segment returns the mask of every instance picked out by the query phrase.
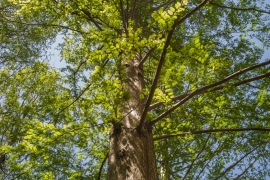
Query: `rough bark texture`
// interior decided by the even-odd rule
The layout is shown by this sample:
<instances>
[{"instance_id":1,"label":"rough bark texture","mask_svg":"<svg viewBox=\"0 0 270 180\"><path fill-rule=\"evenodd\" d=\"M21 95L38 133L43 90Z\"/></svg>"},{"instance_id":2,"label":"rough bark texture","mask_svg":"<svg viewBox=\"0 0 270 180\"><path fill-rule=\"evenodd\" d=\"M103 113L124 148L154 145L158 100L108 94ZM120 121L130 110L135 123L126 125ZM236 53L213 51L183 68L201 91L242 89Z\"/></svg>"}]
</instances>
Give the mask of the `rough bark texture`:
<instances>
[{"instance_id":1,"label":"rough bark texture","mask_svg":"<svg viewBox=\"0 0 270 180\"><path fill-rule=\"evenodd\" d=\"M151 130L146 129L141 133L138 132L136 128L139 122L141 115L143 111L145 100L140 98L140 95L144 87L143 70L138 66L140 59L141 59L139 55L131 61L125 64L126 68L127 82L127 90L130 94L130 99L123 104L121 111L124 117L120 123L121 124L114 124L113 128L110 135L110 147L108 163L108 180L157 180L157 173L153 142L153 138Z\"/></svg>"}]
</instances>

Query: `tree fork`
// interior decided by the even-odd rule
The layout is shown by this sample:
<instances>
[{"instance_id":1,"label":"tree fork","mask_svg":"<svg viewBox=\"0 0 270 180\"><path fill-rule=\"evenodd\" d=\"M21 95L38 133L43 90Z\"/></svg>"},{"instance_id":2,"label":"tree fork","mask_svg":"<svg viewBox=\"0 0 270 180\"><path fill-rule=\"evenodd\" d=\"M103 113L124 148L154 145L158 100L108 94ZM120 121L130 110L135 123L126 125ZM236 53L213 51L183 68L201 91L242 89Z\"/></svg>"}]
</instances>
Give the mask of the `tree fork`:
<instances>
[{"instance_id":1,"label":"tree fork","mask_svg":"<svg viewBox=\"0 0 270 180\"><path fill-rule=\"evenodd\" d=\"M126 73L127 85L124 90L129 92L130 98L121 104L121 113L123 114L123 118L117 124L113 125L110 135L110 148L108 160L108 172L107 179L110 180L157 180L157 169L154 150L153 135L151 131L147 129L143 129L140 133L136 128L139 123L144 107L145 102L145 98L141 100L140 96L145 86L142 67L138 66L141 60L141 56L137 54L134 59L124 64L126 69Z\"/></svg>"}]
</instances>

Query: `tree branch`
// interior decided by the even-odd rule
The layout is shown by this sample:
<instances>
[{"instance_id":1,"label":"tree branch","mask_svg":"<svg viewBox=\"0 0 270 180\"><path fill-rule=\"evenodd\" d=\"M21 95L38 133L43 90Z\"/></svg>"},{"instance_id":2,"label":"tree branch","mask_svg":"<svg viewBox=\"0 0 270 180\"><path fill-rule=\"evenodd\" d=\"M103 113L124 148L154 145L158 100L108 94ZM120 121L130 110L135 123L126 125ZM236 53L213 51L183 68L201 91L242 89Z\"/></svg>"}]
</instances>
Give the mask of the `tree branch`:
<instances>
[{"instance_id":1,"label":"tree branch","mask_svg":"<svg viewBox=\"0 0 270 180\"><path fill-rule=\"evenodd\" d=\"M168 138L181 136L182 137L186 136L187 135L202 134L206 133L221 132L227 132L244 131L270 131L270 128L263 128L256 127L252 128L225 128L217 129L201 130L196 131L184 132L179 134L169 135L165 135L153 138L154 141Z\"/></svg>"},{"instance_id":2,"label":"tree branch","mask_svg":"<svg viewBox=\"0 0 270 180\"><path fill-rule=\"evenodd\" d=\"M110 26L109 23L104 21L98 17L95 18L97 19L102 23L104 24L102 25L105 25L110 28L115 30L120 36L122 32L121 33L121 29L118 29L115 27Z\"/></svg>"},{"instance_id":3,"label":"tree branch","mask_svg":"<svg viewBox=\"0 0 270 180\"><path fill-rule=\"evenodd\" d=\"M208 165L212 160L218 153L219 147L220 149L221 144L217 144L219 145L215 148L215 150L212 156L212 157L209 158L207 163L205 163L203 167L201 169L195 180L197 180L202 176L200 176ZM224 145L224 142L223 143Z\"/></svg>"},{"instance_id":4,"label":"tree branch","mask_svg":"<svg viewBox=\"0 0 270 180\"><path fill-rule=\"evenodd\" d=\"M235 178L233 179L237 180L238 179L246 173L248 169L250 169L256 161L260 158L261 154L251 163L250 163L248 167L240 174Z\"/></svg>"},{"instance_id":5,"label":"tree branch","mask_svg":"<svg viewBox=\"0 0 270 180\"><path fill-rule=\"evenodd\" d=\"M170 108L166 111L164 112L155 119L149 122L148 126L152 126L163 118L165 117L190 99L195 96L195 95L204 93L208 90L215 87L216 86L220 85L234 78L235 77L240 75L246 72L259 67L264 66L268 64L270 64L270 61L268 61L254 65L250 67L245 68L225 78L224 79L212 84L208 85L207 85L196 90L191 93L184 98L178 103L174 105L174 106Z\"/></svg>"},{"instance_id":6,"label":"tree branch","mask_svg":"<svg viewBox=\"0 0 270 180\"><path fill-rule=\"evenodd\" d=\"M131 11L131 17L130 15L131 19L132 19L136 22L135 18L136 14L135 16L136 6L137 0L134 0L133 3ZM135 22L135 24L136 24L136 23Z\"/></svg>"},{"instance_id":7,"label":"tree branch","mask_svg":"<svg viewBox=\"0 0 270 180\"><path fill-rule=\"evenodd\" d=\"M138 66L139 67L141 67L147 59L153 52L155 49L156 48L151 48L145 55L140 62Z\"/></svg>"},{"instance_id":8,"label":"tree branch","mask_svg":"<svg viewBox=\"0 0 270 180\"><path fill-rule=\"evenodd\" d=\"M106 156L102 162L102 163L99 170L98 176L98 180L102 179L101 178L102 170L105 163L108 157L109 153L109 151L106 155Z\"/></svg>"},{"instance_id":9,"label":"tree branch","mask_svg":"<svg viewBox=\"0 0 270 180\"><path fill-rule=\"evenodd\" d=\"M246 84L253 81L265 78L265 77L269 77L270 75L270 71L269 73L261 74L263 75L256 76L252 78L246 79L238 82L231 85L232 86L236 87L241 85ZM205 91L201 93L198 94L203 94L209 92L211 92L224 89L227 86L225 85L220 85L222 86L218 86L213 88L209 91ZM191 94L189 93L187 94L185 94L177 96L173 98L172 97L172 101L174 101L181 100ZM149 107L148 111L150 111L164 104L162 102L158 102L154 104Z\"/></svg>"},{"instance_id":10,"label":"tree branch","mask_svg":"<svg viewBox=\"0 0 270 180\"><path fill-rule=\"evenodd\" d=\"M186 15L180 19L176 19L173 26L172 25L172 30L169 31L166 40L163 50L161 54L158 66L156 71L154 80L151 87L145 107L141 117L140 122L137 129L140 133L142 130L143 126L144 126L147 113L152 101L156 87L158 82L162 67L164 63L167 52L167 49L170 44L171 39L173 35L175 28L183 22L193 14L205 5L209 0L204 0L203 2L196 7L190 12Z\"/></svg>"},{"instance_id":11,"label":"tree branch","mask_svg":"<svg viewBox=\"0 0 270 180\"><path fill-rule=\"evenodd\" d=\"M88 84L84 90L76 97L74 101L73 101L65 107L58 112L57 115L58 117L60 114L61 113L65 110L67 109L80 99L81 96L89 89L92 84ZM108 60L106 56L106 60L101 68L102 69L105 67L109 60L109 58Z\"/></svg>"},{"instance_id":12,"label":"tree branch","mask_svg":"<svg viewBox=\"0 0 270 180\"><path fill-rule=\"evenodd\" d=\"M240 162L249 155L253 152L258 148L262 145L261 144L259 145L252 150L250 151L246 154L240 158L240 159L230 166L217 177L214 179L216 180L222 177L223 176L229 171L233 168Z\"/></svg>"},{"instance_id":13,"label":"tree branch","mask_svg":"<svg viewBox=\"0 0 270 180\"><path fill-rule=\"evenodd\" d=\"M145 122L146 117L148 110L148 109L150 105L151 104L155 89L156 89L158 81L161 71L162 67L164 63L167 51L167 47L169 46L170 42L171 39L174 31L174 27L172 30L170 30L165 43L162 54L161 54L158 66L156 71L154 80L152 84L150 92L148 96L148 98L141 117L140 122L137 129L138 129L139 132L141 132Z\"/></svg>"},{"instance_id":14,"label":"tree branch","mask_svg":"<svg viewBox=\"0 0 270 180\"><path fill-rule=\"evenodd\" d=\"M94 24L100 31L104 31L103 30L100 26L98 22L93 18L90 12L86 9L83 8L79 10L82 11L91 22L94 23ZM81 15L77 14L79 13L73 12L70 14L75 14L79 16ZM76 4L77 3L73 1L75 0L71 0L71 1L77 5L79 8L78 4Z\"/></svg>"},{"instance_id":15,"label":"tree branch","mask_svg":"<svg viewBox=\"0 0 270 180\"><path fill-rule=\"evenodd\" d=\"M158 6L153 8L152 10L151 8L151 12L153 12L163 7L165 10L172 2L173 4L174 0L170 0Z\"/></svg>"},{"instance_id":16,"label":"tree branch","mask_svg":"<svg viewBox=\"0 0 270 180\"><path fill-rule=\"evenodd\" d=\"M82 33L87 34L89 33L85 32L71 28L66 26L53 24L49 24L35 23L28 23L16 21L11 20L4 18L5 20L9 22L14 23L22 24L28 26L40 26L49 27L53 27L60 28L73 31L78 32L84 34Z\"/></svg>"},{"instance_id":17,"label":"tree branch","mask_svg":"<svg viewBox=\"0 0 270 180\"><path fill-rule=\"evenodd\" d=\"M85 60L81 62L73 74L77 74L81 67L81 66L87 62L87 60ZM103 45L100 47L96 49L99 50L103 49L104 45ZM108 59L105 59L106 62ZM107 57L106 56L106 58L107 58Z\"/></svg>"},{"instance_id":18,"label":"tree branch","mask_svg":"<svg viewBox=\"0 0 270 180\"><path fill-rule=\"evenodd\" d=\"M94 19L89 11L85 9L81 9L81 10L88 18L91 22L93 22L96 27L101 31L103 31L103 30L96 20Z\"/></svg>"},{"instance_id":19,"label":"tree branch","mask_svg":"<svg viewBox=\"0 0 270 180\"><path fill-rule=\"evenodd\" d=\"M200 151L196 156L196 157L192 162L187 171L184 177L183 176L183 180L186 178L190 171L195 162L199 157L203 151L204 151L207 144L210 138L211 134L209 134L203 147Z\"/></svg>"},{"instance_id":20,"label":"tree branch","mask_svg":"<svg viewBox=\"0 0 270 180\"><path fill-rule=\"evenodd\" d=\"M192 15L199 10L209 2L213 1L211 0L205 0L202 2L190 12L180 19L176 21L175 26L177 26L184 22L184 21Z\"/></svg>"},{"instance_id":21,"label":"tree branch","mask_svg":"<svg viewBox=\"0 0 270 180\"><path fill-rule=\"evenodd\" d=\"M223 8L231 9L234 10L249 11L250 11L250 10L259 12L264 13L270 14L270 12L267 12L267 11L254 8L243 8L231 7L223 5L218 4L211 2L209 3L211 4L218 7Z\"/></svg>"},{"instance_id":22,"label":"tree branch","mask_svg":"<svg viewBox=\"0 0 270 180\"><path fill-rule=\"evenodd\" d=\"M128 26L127 21L129 21L125 18L127 18L125 12L124 14L124 9L122 0L120 0L119 3L120 3L120 7L122 18L123 27L126 34L128 37Z\"/></svg>"}]
</instances>

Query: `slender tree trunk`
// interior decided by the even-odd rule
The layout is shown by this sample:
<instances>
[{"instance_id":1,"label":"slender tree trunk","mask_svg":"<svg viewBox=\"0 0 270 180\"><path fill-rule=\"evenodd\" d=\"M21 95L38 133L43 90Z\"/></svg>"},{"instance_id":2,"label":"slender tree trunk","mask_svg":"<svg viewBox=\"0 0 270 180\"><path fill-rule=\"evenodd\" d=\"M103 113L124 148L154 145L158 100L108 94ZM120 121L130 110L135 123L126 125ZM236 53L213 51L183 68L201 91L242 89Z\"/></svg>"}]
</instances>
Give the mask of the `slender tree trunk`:
<instances>
[{"instance_id":1,"label":"slender tree trunk","mask_svg":"<svg viewBox=\"0 0 270 180\"><path fill-rule=\"evenodd\" d=\"M133 60L125 64L126 68L127 82L127 90L130 94L131 97L123 105L121 111L124 117L120 123L114 123L114 125L110 135L110 146L108 164L108 180L157 180L157 173L155 155L154 151L153 136L151 130L147 129L140 133L137 131L136 127L138 124L144 107L145 99L141 99L140 95L144 87L143 69L138 66L140 59L138 55Z\"/></svg>"}]
</instances>

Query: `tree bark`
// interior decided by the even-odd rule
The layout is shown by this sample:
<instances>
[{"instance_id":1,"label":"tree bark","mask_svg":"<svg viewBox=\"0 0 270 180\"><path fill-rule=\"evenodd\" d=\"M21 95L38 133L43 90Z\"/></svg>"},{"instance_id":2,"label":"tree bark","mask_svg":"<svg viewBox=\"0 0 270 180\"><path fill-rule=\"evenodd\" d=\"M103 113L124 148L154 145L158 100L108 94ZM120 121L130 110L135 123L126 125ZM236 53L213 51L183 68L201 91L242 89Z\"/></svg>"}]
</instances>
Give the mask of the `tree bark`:
<instances>
[{"instance_id":1,"label":"tree bark","mask_svg":"<svg viewBox=\"0 0 270 180\"><path fill-rule=\"evenodd\" d=\"M141 94L145 85L143 75L143 71L142 67L138 67L139 63L141 59L139 55L135 55L137 56L131 61L125 64L126 68L126 75L127 85L126 89L129 93L130 97L127 101L122 104L121 110L123 117L120 122L114 123L112 130L110 134L110 146L108 162L108 171L107 180L157 180L157 172L153 141L153 137L152 133L150 129L144 129L140 134L136 128L139 123L144 107L145 103L145 98L143 99L140 98L140 94Z\"/></svg>"}]
</instances>

